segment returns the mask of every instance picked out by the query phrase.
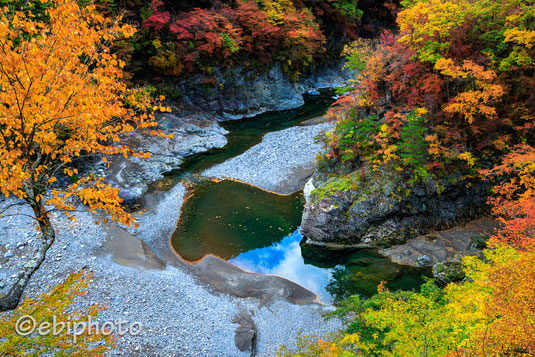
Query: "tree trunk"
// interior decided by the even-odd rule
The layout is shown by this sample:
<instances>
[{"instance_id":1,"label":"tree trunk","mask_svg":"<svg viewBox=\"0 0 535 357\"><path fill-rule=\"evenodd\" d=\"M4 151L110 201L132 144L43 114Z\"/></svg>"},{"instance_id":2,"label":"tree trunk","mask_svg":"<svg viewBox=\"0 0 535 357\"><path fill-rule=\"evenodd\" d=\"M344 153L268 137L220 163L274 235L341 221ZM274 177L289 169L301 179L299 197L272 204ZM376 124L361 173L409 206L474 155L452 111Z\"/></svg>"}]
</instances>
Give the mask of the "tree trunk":
<instances>
[{"instance_id":1,"label":"tree trunk","mask_svg":"<svg viewBox=\"0 0 535 357\"><path fill-rule=\"evenodd\" d=\"M54 241L55 237L55 232L49 218L46 213L45 209L41 203L33 201L34 202L28 202L33 210L41 231L42 237L41 243L32 260L25 264L22 271L19 275L15 284L14 284L6 295L0 297L0 311L12 310L17 307L25 288L34 272L38 269L44 260L47 251Z\"/></svg>"}]
</instances>

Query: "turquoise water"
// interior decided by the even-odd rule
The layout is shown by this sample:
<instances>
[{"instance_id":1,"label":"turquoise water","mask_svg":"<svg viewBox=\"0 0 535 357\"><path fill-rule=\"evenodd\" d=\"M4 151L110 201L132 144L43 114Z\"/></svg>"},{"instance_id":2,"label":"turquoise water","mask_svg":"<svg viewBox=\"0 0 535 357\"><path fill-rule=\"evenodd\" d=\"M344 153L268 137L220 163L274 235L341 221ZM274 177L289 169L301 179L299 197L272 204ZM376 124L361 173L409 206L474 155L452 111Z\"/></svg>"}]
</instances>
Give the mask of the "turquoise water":
<instances>
[{"instance_id":1,"label":"turquoise water","mask_svg":"<svg viewBox=\"0 0 535 357\"><path fill-rule=\"evenodd\" d=\"M393 263L372 249L355 249L331 250L305 245L298 230L301 218L304 201L301 193L288 196L276 195L242 183L225 180L220 182L201 183L194 190L194 195L184 204L181 219L172 238L172 244L177 253L185 259L193 262L208 254L216 255L250 272L277 275L293 281L316 293L323 302L332 302L356 293L368 297L375 293L379 284L384 280L388 289L417 289L424 281L422 276L431 274L428 270L413 268Z\"/></svg>"},{"instance_id":2,"label":"turquoise water","mask_svg":"<svg viewBox=\"0 0 535 357\"><path fill-rule=\"evenodd\" d=\"M285 196L276 195L241 183L228 180L218 182L204 182L197 185L192 196L184 203L179 224L171 239L172 245L182 258L191 262L198 260L209 254L216 255L227 260L235 257L241 253L250 251L255 249L268 247L281 240L297 228L301 220L301 211L304 201L301 193Z\"/></svg>"},{"instance_id":3,"label":"turquoise water","mask_svg":"<svg viewBox=\"0 0 535 357\"><path fill-rule=\"evenodd\" d=\"M428 270L417 269L395 264L372 249L349 250L331 250L305 245L298 230L301 218L304 201L302 193L286 196L273 194L242 183L225 180L217 182L190 180L197 173L240 154L261 141L264 134L298 125L304 121L324 114L331 103L332 99L318 99L297 110L265 114L254 118L222 123L229 132L227 136L228 144L223 148L191 156L181 165L181 169L168 175L165 179L151 186L149 193L166 191L181 181L186 180L195 182L191 197L184 203L180 221L171 239L172 246L179 255L187 261L194 262L209 254L216 255L248 271L282 276L299 284L314 292L325 302L331 302L355 294L370 296L375 293L380 282L385 280L389 289L417 289L423 282L423 276L431 274Z\"/></svg>"}]
</instances>

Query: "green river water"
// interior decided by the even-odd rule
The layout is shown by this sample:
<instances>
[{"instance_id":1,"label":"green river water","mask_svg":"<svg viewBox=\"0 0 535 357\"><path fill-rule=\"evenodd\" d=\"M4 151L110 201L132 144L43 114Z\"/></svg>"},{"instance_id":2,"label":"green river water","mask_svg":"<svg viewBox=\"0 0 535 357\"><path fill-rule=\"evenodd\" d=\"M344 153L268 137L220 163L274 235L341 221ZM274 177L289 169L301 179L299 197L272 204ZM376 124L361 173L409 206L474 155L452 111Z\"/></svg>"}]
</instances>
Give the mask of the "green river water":
<instances>
[{"instance_id":1,"label":"green river water","mask_svg":"<svg viewBox=\"0 0 535 357\"><path fill-rule=\"evenodd\" d=\"M281 276L298 283L316 293L323 302L332 302L354 294L369 296L375 293L380 282L385 281L388 289L417 289L424 281L423 276L430 275L430 270L413 268L393 263L372 249L354 249L334 250L312 247L303 243L303 238L298 230L304 203L302 193L285 196L273 194L242 183L226 180L219 182L196 180L191 197L184 204L180 220L171 240L174 249L185 260L194 262L209 254L218 256L248 271ZM167 189L181 180L192 178L194 174L242 153L252 146L260 142L265 133L287 128L324 113L331 101L321 100L306 105L299 110L267 114L254 118L224 123L224 127L229 131L227 146L190 157L184 164L181 170L170 175L164 181L150 188L154 192Z\"/></svg>"}]
</instances>

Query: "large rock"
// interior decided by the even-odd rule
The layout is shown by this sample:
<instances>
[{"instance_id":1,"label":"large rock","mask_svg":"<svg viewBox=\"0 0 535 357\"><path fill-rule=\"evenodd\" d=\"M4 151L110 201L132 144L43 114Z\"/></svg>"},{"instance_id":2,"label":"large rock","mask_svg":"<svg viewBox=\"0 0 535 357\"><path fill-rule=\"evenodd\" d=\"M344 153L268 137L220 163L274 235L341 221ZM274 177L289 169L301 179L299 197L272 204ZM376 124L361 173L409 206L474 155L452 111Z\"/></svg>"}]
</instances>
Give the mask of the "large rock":
<instances>
[{"instance_id":1,"label":"large rock","mask_svg":"<svg viewBox=\"0 0 535 357\"><path fill-rule=\"evenodd\" d=\"M298 108L304 104L304 95L319 95L318 90L348 85L348 81L355 76L344 68L344 61L338 61L334 63L321 65L310 74L302 77L298 82L293 83L278 64L265 72L250 71L238 66L227 69L217 69L209 76L199 74L188 76L189 79L166 83L182 93L182 98L188 108L182 108L171 114L162 115L158 120L164 133L173 135L173 139L165 139L136 132L124 138L124 142L137 151L150 152L152 158L148 159L114 157L110 169L107 182L121 189L120 195L126 203L137 203L147 190L149 183L163 179L163 174L179 169L184 157L216 148L223 147L227 142L225 136L228 132L219 125L218 121L250 117L266 112ZM209 78L215 79L216 85L210 84Z\"/></svg>"},{"instance_id":2,"label":"large rock","mask_svg":"<svg viewBox=\"0 0 535 357\"><path fill-rule=\"evenodd\" d=\"M206 115L179 116L172 114L166 114L159 118L161 129L164 134L171 134L173 138L164 138L157 136L152 136L138 132L133 133L124 138L124 142L137 152L150 152L150 159L144 159L132 157L124 158L119 156L113 158L108 175L108 181L113 185L121 188L121 197L127 202L134 202L144 195L148 188L149 183L163 179L163 174L170 172L179 168L185 157L206 151L212 148L220 148L226 145L227 141L225 136L228 132L218 124L216 120Z\"/></svg>"},{"instance_id":3,"label":"large rock","mask_svg":"<svg viewBox=\"0 0 535 357\"><path fill-rule=\"evenodd\" d=\"M298 108L304 104L304 95L318 95L320 89L329 89L348 85L348 81L354 77L352 73L344 69L344 61L341 60L333 63L320 65L310 75L304 75L295 83L291 81L280 65L274 65L269 71L261 72L245 69L239 66L224 70L216 69L208 76L199 74L189 76L187 80L176 82L169 84L183 93L185 101L191 106L215 114L220 120L229 120L250 117L266 112Z\"/></svg>"},{"instance_id":4,"label":"large rock","mask_svg":"<svg viewBox=\"0 0 535 357\"><path fill-rule=\"evenodd\" d=\"M418 184L410 189L410 194L405 194L409 188L406 184L398 182L400 178L386 173L379 175L362 175L358 178L347 177L342 178L322 177L315 173L313 185L317 188L308 196L302 219L301 232L307 239L307 243L323 245L348 245L364 247L386 247L404 242L408 239L438 229L446 229L480 214L484 210L488 191L487 186L483 184L473 184L470 188L459 178L456 182L450 178L438 183L432 180Z\"/></svg>"},{"instance_id":5,"label":"large rock","mask_svg":"<svg viewBox=\"0 0 535 357\"><path fill-rule=\"evenodd\" d=\"M447 230L431 232L432 233L417 237L403 244L384 249L378 250L381 254L387 256L393 261L399 264L415 266L431 266L448 262L455 262L468 255L477 255L484 246L482 241L494 234L499 227L499 222L486 216L477 220L472 221L465 225L452 228Z\"/></svg>"}]
</instances>

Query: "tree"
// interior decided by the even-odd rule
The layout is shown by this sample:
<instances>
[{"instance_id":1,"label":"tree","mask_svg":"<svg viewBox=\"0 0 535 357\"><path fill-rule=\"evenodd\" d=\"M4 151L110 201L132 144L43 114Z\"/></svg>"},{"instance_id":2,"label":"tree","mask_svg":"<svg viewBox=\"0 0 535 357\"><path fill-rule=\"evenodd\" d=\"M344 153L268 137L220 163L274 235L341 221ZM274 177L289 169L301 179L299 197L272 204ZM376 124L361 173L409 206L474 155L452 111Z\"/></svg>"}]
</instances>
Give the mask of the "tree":
<instances>
[{"instance_id":1,"label":"tree","mask_svg":"<svg viewBox=\"0 0 535 357\"><path fill-rule=\"evenodd\" d=\"M82 311L77 312L73 311L73 307L79 297L85 295L92 276L84 270L77 273L72 274L62 283L45 293L35 298L28 299L12 312L0 317L0 335L2 339L0 343L0 356L35 356L39 355L64 356L102 356L109 348L114 346L116 338L110 331L98 331L85 328L83 332L78 328L76 332L76 342L74 342L72 334L67 331L67 327L61 328L68 324L72 327L85 322L90 318L95 319L104 307L97 305L92 305ZM58 333L47 333L41 335L37 333L22 336L17 333L17 323L21 318L27 320L26 316L33 318L37 325L55 323ZM25 328L30 325L19 324L20 331L26 332Z\"/></svg>"},{"instance_id":2,"label":"tree","mask_svg":"<svg viewBox=\"0 0 535 357\"><path fill-rule=\"evenodd\" d=\"M74 0L54 0L39 19L30 10L4 6L0 11L0 110L0 190L3 195L18 197L21 201L14 204L26 204L30 206L42 234L42 244L33 262L27 265L19 276L19 281L0 301L0 310L15 308L29 278L42 262L55 237L50 214L55 211L72 212L82 208L109 215L112 219L124 224L133 224L133 218L121 205L118 189L106 185L101 178L76 170L76 161L89 156L121 154L147 155L133 153L129 147L120 143L120 136L137 128L156 134L154 116L149 110L165 109L153 106L146 91L128 89L122 81L124 64L110 53L110 45L115 39L132 36L134 29L129 26L120 26L117 21L106 19L94 11L93 5L82 9Z\"/></svg>"},{"instance_id":3,"label":"tree","mask_svg":"<svg viewBox=\"0 0 535 357\"><path fill-rule=\"evenodd\" d=\"M425 132L426 130L422 116L428 112L425 109L419 108L414 110L408 118L406 123L401 130L399 148L399 155L402 161L403 165L412 169L414 173L414 178L411 180L416 180L419 176L423 179L428 179L428 173L425 164L427 160L428 146L425 140Z\"/></svg>"},{"instance_id":4,"label":"tree","mask_svg":"<svg viewBox=\"0 0 535 357\"><path fill-rule=\"evenodd\" d=\"M493 213L503 222L503 228L496 235L497 240L504 242L518 249L526 250L535 248L535 238L533 234L535 227L535 148L528 145L523 144L518 146L510 153L504 156L501 162L491 170L482 171L481 174L485 179L498 181L493 189L494 195L489 200L493 208Z\"/></svg>"},{"instance_id":5,"label":"tree","mask_svg":"<svg viewBox=\"0 0 535 357\"><path fill-rule=\"evenodd\" d=\"M377 294L364 301L358 296L353 296L343 302L332 315L342 317L347 323L345 333L329 341L310 341L298 346L300 352L284 355L303 356L394 356L399 357L430 356L532 356L535 352L535 251L521 252L501 243L491 242L491 249L484 250L484 258L471 257L464 259L464 269L467 279L459 284L452 283L442 290L431 281L422 285L420 293L405 291L390 292L380 286Z\"/></svg>"}]
</instances>

